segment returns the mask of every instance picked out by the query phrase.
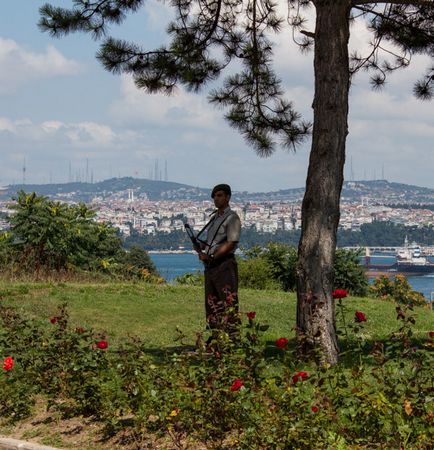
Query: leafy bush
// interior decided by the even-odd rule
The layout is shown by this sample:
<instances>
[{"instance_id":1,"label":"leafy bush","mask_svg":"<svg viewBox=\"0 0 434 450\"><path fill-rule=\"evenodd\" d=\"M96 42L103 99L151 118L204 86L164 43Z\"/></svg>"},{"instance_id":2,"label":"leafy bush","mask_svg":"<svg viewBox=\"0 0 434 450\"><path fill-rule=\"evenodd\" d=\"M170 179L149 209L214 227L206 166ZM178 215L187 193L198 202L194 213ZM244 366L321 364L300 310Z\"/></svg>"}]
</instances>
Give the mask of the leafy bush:
<instances>
[{"instance_id":1,"label":"leafy bush","mask_svg":"<svg viewBox=\"0 0 434 450\"><path fill-rule=\"evenodd\" d=\"M197 271L193 273L189 272L182 275L178 276L174 279L175 283L179 285L200 286L204 285L204 276L202 272L201 271Z\"/></svg>"},{"instance_id":2,"label":"leafy bush","mask_svg":"<svg viewBox=\"0 0 434 450\"><path fill-rule=\"evenodd\" d=\"M335 273L334 286L348 290L353 296L365 296L368 291L368 279L366 275L365 269L360 263L359 259L360 253L356 251L341 249L336 249L334 268Z\"/></svg>"},{"instance_id":3,"label":"leafy bush","mask_svg":"<svg viewBox=\"0 0 434 450\"><path fill-rule=\"evenodd\" d=\"M247 312L239 335L231 338L222 331L214 335L209 352L202 349L203 338L199 333L197 352L181 351L167 355L165 360L153 361L145 343L136 338L125 343L115 351L105 337L79 328L71 328L65 307L43 324L21 317L21 313L10 308L0 307L0 352L13 356L19 362L11 367L10 361L5 361L0 378L0 415L10 418L12 411L17 419L28 415L36 393L48 399L50 406L68 416L94 415L111 433L131 429L138 443L144 435L166 436L176 448L202 447L207 448L248 449L256 448L279 449L301 448L305 449L408 448L429 450L434 439L432 398L434 333L430 333L424 341L418 343L413 340L412 327L414 323L411 307L397 306L398 329L386 340L368 345L364 325L371 318L361 311L354 311L354 320L352 324L340 323L352 336L353 347L347 350L353 357L352 362L329 367L313 362L309 363L298 360L288 337L281 336L273 343L264 343L263 334L269 327L259 321L254 311ZM341 300L345 308L351 307ZM17 345L22 338L23 345Z\"/></svg>"},{"instance_id":4,"label":"leafy bush","mask_svg":"<svg viewBox=\"0 0 434 450\"><path fill-rule=\"evenodd\" d=\"M9 218L11 229L0 234L0 270L9 273L19 274L28 273L39 275L40 273L63 272L95 271L121 277L142 279L152 281L161 282L155 267L147 253L142 248L132 247L127 253L122 247L122 243L115 228L108 224L94 222L95 213L85 205L69 205L51 200L46 197L19 191L12 208L16 212Z\"/></svg>"},{"instance_id":5,"label":"leafy bush","mask_svg":"<svg viewBox=\"0 0 434 450\"><path fill-rule=\"evenodd\" d=\"M247 261L254 260L260 257L267 264L259 263L259 266L263 265L264 269L267 265L266 273L271 275L270 281L273 280L278 283L281 289L286 291L295 290L296 286L296 275L297 253L297 249L294 247L279 243L268 243L264 249L256 246L243 251Z\"/></svg>"},{"instance_id":6,"label":"leafy bush","mask_svg":"<svg viewBox=\"0 0 434 450\"><path fill-rule=\"evenodd\" d=\"M14 360L13 367L7 370L8 366L4 365L3 368L4 374L0 378L0 417L4 417L11 422L15 422L20 420L29 416L35 403L35 389L20 366L19 361Z\"/></svg>"},{"instance_id":7,"label":"leafy bush","mask_svg":"<svg viewBox=\"0 0 434 450\"><path fill-rule=\"evenodd\" d=\"M279 243L269 243L265 248L255 247L244 251L246 260L252 266L252 270L261 278L261 285L265 285L265 278L270 277L270 285L273 279L284 291L291 291L296 290L297 248ZM350 291L352 295L359 296L363 296L367 294L368 288L368 279L366 275L364 267L359 263L359 253L349 250L341 249L337 249L336 253L334 266L335 274L335 286ZM257 271L254 263L257 259L261 259L256 264L258 268ZM264 270L264 274L260 274L260 269ZM254 281L253 275L250 280Z\"/></svg>"},{"instance_id":8,"label":"leafy bush","mask_svg":"<svg viewBox=\"0 0 434 450\"><path fill-rule=\"evenodd\" d=\"M262 290L267 289L278 289L281 287L278 281L274 278L272 266L266 258L262 256L245 260L240 258L238 260L238 264L239 286L245 288L258 289Z\"/></svg>"},{"instance_id":9,"label":"leafy bush","mask_svg":"<svg viewBox=\"0 0 434 450\"><path fill-rule=\"evenodd\" d=\"M133 246L128 249L128 251L124 252L118 257L118 261L122 263L127 266L131 266L138 269L146 269L149 273L153 274L157 273L156 267L148 253L145 250L138 246Z\"/></svg>"},{"instance_id":10,"label":"leafy bush","mask_svg":"<svg viewBox=\"0 0 434 450\"><path fill-rule=\"evenodd\" d=\"M376 278L370 288L371 293L376 297L385 300L398 303L399 304L417 305L422 306L426 305L426 300L422 293L413 290L405 276L398 273L395 277L389 278L384 275Z\"/></svg>"}]
</instances>

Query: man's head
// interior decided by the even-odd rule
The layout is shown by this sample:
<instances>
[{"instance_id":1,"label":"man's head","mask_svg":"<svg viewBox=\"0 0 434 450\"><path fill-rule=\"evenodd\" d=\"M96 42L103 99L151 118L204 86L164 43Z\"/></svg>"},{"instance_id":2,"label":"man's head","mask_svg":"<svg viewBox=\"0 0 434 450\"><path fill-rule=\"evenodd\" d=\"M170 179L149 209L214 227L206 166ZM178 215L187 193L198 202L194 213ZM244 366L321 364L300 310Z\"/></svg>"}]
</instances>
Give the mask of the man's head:
<instances>
[{"instance_id":1,"label":"man's head","mask_svg":"<svg viewBox=\"0 0 434 450\"><path fill-rule=\"evenodd\" d=\"M217 208L224 208L228 206L231 195L231 189L229 185L227 184L219 184L214 187L212 191L211 196L214 200L214 203Z\"/></svg>"}]
</instances>

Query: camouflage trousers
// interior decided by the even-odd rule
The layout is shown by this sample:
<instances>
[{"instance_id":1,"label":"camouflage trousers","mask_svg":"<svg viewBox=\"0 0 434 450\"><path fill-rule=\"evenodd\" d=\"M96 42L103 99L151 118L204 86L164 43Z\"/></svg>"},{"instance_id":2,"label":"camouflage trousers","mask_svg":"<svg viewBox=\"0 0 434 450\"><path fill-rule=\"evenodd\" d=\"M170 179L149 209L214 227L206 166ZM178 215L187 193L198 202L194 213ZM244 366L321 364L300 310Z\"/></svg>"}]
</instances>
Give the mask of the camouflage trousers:
<instances>
[{"instance_id":1,"label":"camouflage trousers","mask_svg":"<svg viewBox=\"0 0 434 450\"><path fill-rule=\"evenodd\" d=\"M205 267L205 305L207 324L210 329L222 329L230 334L234 333L238 330L240 321L238 311L238 270L237 263L234 257L229 257L218 264L211 266Z\"/></svg>"}]
</instances>

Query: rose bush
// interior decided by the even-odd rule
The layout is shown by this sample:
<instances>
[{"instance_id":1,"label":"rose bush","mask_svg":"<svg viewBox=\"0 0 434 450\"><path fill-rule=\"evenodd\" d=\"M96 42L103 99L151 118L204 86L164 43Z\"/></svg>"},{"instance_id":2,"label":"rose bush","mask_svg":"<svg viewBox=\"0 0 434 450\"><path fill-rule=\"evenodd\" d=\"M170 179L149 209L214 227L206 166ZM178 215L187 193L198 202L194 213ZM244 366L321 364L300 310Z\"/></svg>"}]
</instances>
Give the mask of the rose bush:
<instances>
[{"instance_id":1,"label":"rose bush","mask_svg":"<svg viewBox=\"0 0 434 450\"><path fill-rule=\"evenodd\" d=\"M332 293L332 298L335 299L339 299L344 298L348 296L348 291L344 289L335 289Z\"/></svg>"},{"instance_id":2,"label":"rose bush","mask_svg":"<svg viewBox=\"0 0 434 450\"><path fill-rule=\"evenodd\" d=\"M308 379L309 377L308 373L303 371L300 371L298 372L292 376L292 380L295 384L296 383L299 381L304 381Z\"/></svg>"},{"instance_id":3,"label":"rose bush","mask_svg":"<svg viewBox=\"0 0 434 450\"><path fill-rule=\"evenodd\" d=\"M12 370L12 369L14 365L14 361L12 357L11 356L7 356L9 357L4 358L3 365L3 370L8 371Z\"/></svg>"},{"instance_id":4,"label":"rose bush","mask_svg":"<svg viewBox=\"0 0 434 450\"><path fill-rule=\"evenodd\" d=\"M275 341L275 344L278 348L283 349L288 345L289 341L287 338L285 338L281 337Z\"/></svg>"},{"instance_id":5,"label":"rose bush","mask_svg":"<svg viewBox=\"0 0 434 450\"><path fill-rule=\"evenodd\" d=\"M102 349L107 349L108 347L108 342L105 340L101 340L96 343L97 348Z\"/></svg>"},{"instance_id":6,"label":"rose bush","mask_svg":"<svg viewBox=\"0 0 434 450\"><path fill-rule=\"evenodd\" d=\"M358 322L366 322L367 320L366 316L363 312L359 311L356 311L355 314L355 321Z\"/></svg>"},{"instance_id":7,"label":"rose bush","mask_svg":"<svg viewBox=\"0 0 434 450\"><path fill-rule=\"evenodd\" d=\"M144 435L166 436L176 448L187 448L190 442L206 448L249 449L254 448L279 449L290 448L317 449L411 448L421 450L430 449L433 438L433 359L432 332L425 333L424 340L415 340L412 331L414 320L411 309L398 304L396 311L397 328L388 339L359 346L358 334L362 335L367 317L363 311L354 311L355 322L347 325L351 336L349 353L355 357L333 367L324 366L319 359L302 365L296 355L293 342L288 338L282 337L266 342L263 334L269 327L262 323L260 314L246 313L239 335L233 338L220 331L214 335L215 344L208 353L199 346L196 352L178 350L156 361L149 352L147 343L137 338L126 341L116 348L106 336L70 324L66 307L61 307L52 326L47 316L45 324L23 317L21 312L0 305L0 351L3 356L3 371L0 375L0 415L7 420L17 420L30 414L32 405L37 397L46 399L48 408L68 417L90 415L104 424L107 433L132 433L137 443Z\"/></svg>"},{"instance_id":8,"label":"rose bush","mask_svg":"<svg viewBox=\"0 0 434 450\"><path fill-rule=\"evenodd\" d=\"M233 392L237 391L244 387L243 383L242 382L238 377L237 380L236 378L230 387L230 390Z\"/></svg>"}]
</instances>

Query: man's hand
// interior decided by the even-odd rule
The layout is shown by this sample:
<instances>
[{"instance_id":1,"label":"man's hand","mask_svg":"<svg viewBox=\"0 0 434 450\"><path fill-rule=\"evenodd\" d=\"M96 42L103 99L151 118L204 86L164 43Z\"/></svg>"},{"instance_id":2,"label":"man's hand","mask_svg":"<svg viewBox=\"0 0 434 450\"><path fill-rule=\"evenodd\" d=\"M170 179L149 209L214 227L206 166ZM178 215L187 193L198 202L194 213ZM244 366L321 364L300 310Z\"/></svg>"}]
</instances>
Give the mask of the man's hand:
<instances>
[{"instance_id":1,"label":"man's hand","mask_svg":"<svg viewBox=\"0 0 434 450\"><path fill-rule=\"evenodd\" d=\"M207 254L203 252L199 252L199 254L198 255L200 260L204 262L209 260L210 259L208 254Z\"/></svg>"},{"instance_id":2,"label":"man's hand","mask_svg":"<svg viewBox=\"0 0 434 450\"><path fill-rule=\"evenodd\" d=\"M199 254L201 253L201 249L200 245L194 245L193 247L195 251Z\"/></svg>"}]
</instances>

